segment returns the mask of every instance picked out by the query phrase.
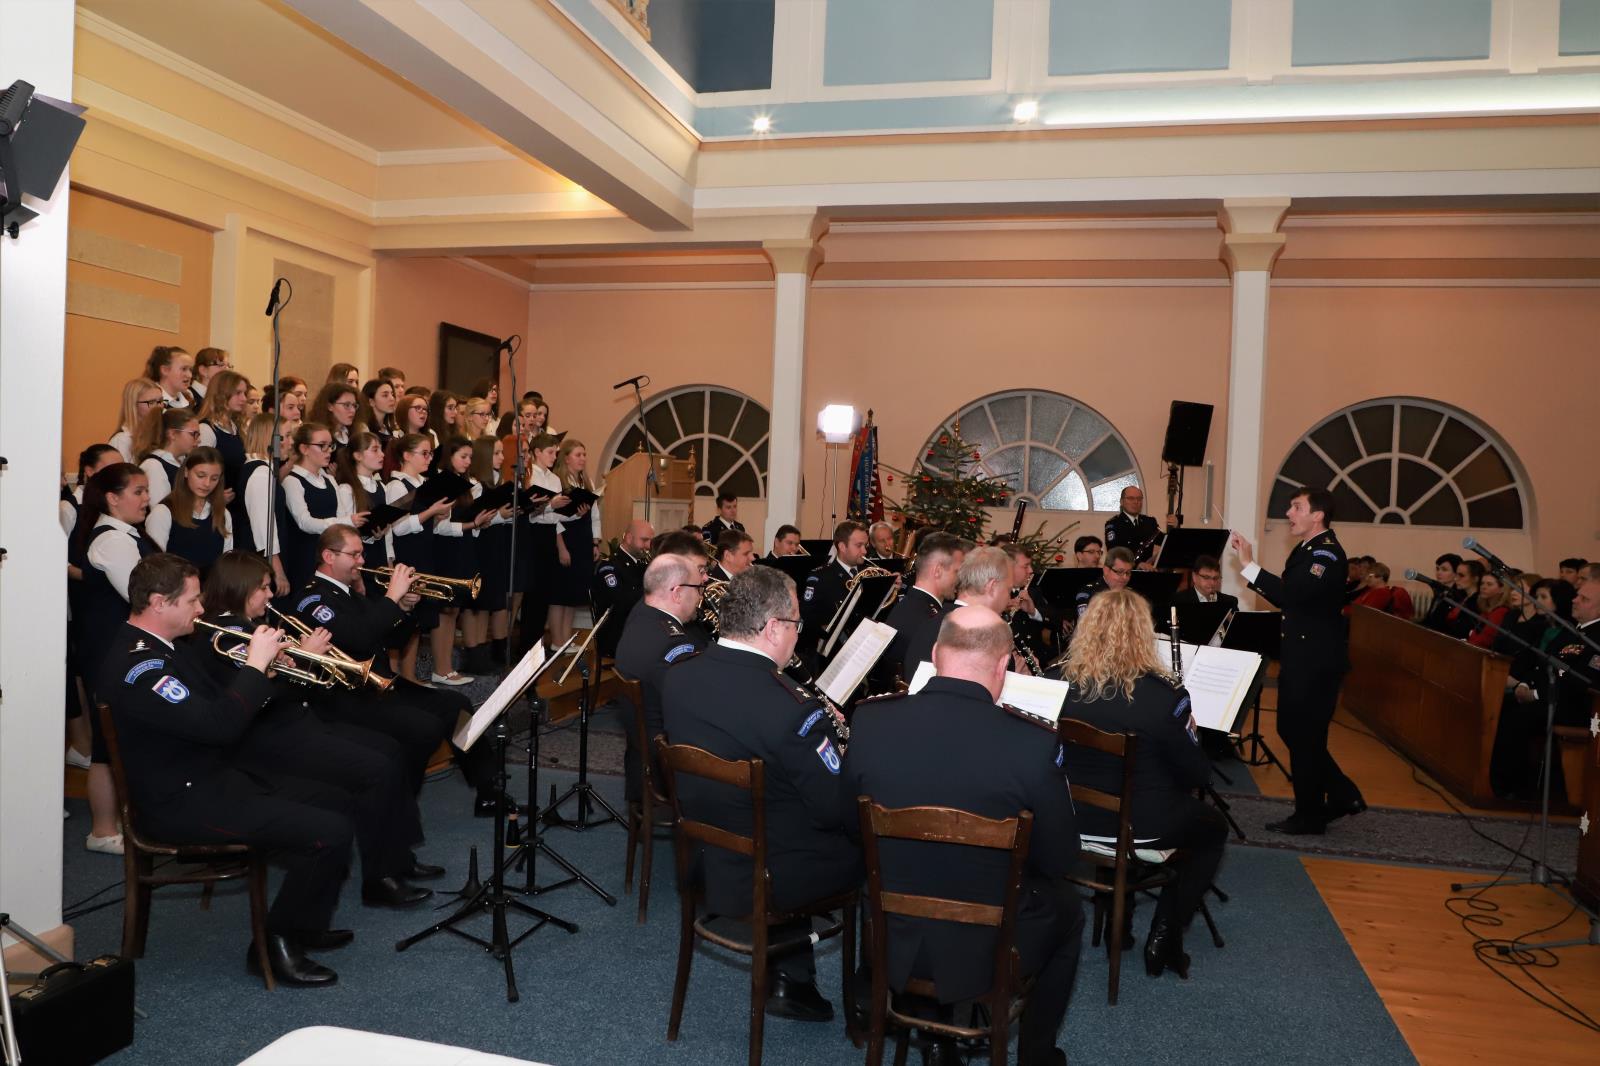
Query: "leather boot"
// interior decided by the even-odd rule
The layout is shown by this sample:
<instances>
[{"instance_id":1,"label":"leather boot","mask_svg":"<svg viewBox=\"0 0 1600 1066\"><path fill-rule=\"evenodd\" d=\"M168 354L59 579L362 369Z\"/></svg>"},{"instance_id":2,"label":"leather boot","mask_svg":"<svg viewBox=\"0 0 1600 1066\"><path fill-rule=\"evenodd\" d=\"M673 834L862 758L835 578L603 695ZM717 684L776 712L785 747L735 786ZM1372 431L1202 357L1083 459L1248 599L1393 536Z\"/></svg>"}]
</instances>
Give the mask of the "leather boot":
<instances>
[{"instance_id":1,"label":"leather boot","mask_svg":"<svg viewBox=\"0 0 1600 1066\"><path fill-rule=\"evenodd\" d=\"M1158 914L1152 924L1144 952L1145 967L1148 974L1153 977L1160 976L1164 969L1170 969L1183 979L1187 979L1191 959L1182 949L1182 931L1178 923L1170 922L1164 915Z\"/></svg>"}]
</instances>

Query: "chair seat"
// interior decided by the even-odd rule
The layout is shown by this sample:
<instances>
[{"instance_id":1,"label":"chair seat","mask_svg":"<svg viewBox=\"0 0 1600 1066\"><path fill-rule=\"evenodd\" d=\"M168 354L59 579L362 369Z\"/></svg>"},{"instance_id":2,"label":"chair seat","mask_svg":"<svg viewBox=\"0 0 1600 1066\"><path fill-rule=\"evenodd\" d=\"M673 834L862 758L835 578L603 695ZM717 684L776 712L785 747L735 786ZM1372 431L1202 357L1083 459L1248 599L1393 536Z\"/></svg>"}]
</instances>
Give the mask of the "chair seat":
<instances>
[{"instance_id":1,"label":"chair seat","mask_svg":"<svg viewBox=\"0 0 1600 1066\"><path fill-rule=\"evenodd\" d=\"M1114 859L1116 857L1115 838L1080 835L1082 850L1101 856ZM1151 841L1136 841L1133 854L1139 861L1155 865L1165 863L1175 854L1177 849L1162 849L1140 848L1138 844Z\"/></svg>"},{"instance_id":2,"label":"chair seat","mask_svg":"<svg viewBox=\"0 0 1600 1066\"><path fill-rule=\"evenodd\" d=\"M769 926L789 921L829 915L834 911L856 906L858 897L855 891L822 899L804 907L788 912L772 911L768 915ZM751 954L754 945L749 941L741 941L708 928L707 923L719 919L752 924L752 915L733 915L708 914L695 920L693 928L696 935L709 942L743 954ZM843 928L843 921L830 919L830 923L806 936L776 941L768 941L768 954L799 946L814 937L818 940L827 939L839 935Z\"/></svg>"}]
</instances>

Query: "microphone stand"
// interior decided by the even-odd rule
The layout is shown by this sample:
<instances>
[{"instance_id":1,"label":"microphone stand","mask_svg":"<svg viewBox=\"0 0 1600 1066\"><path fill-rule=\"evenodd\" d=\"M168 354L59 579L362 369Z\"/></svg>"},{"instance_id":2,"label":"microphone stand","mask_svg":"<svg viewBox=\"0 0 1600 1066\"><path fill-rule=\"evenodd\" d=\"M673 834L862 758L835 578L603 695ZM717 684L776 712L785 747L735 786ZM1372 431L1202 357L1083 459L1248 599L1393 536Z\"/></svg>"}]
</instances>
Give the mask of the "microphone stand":
<instances>
[{"instance_id":1,"label":"microphone stand","mask_svg":"<svg viewBox=\"0 0 1600 1066\"><path fill-rule=\"evenodd\" d=\"M649 466L645 485L644 508L644 519L648 522L652 521L652 498L658 491L658 483L653 450L650 444L649 432L646 426L640 381L636 378L632 384L636 396L637 412L636 416Z\"/></svg>"},{"instance_id":2,"label":"microphone stand","mask_svg":"<svg viewBox=\"0 0 1600 1066\"><path fill-rule=\"evenodd\" d=\"M1549 621L1589 648L1593 652L1600 653L1600 644L1589 638L1569 620L1544 608L1533 598L1534 609ZM1519 575L1491 552L1477 543L1475 539L1469 538L1473 544L1463 546L1484 558L1490 570L1503 584L1510 585Z\"/></svg>"},{"instance_id":3,"label":"microphone stand","mask_svg":"<svg viewBox=\"0 0 1600 1066\"><path fill-rule=\"evenodd\" d=\"M580 671L579 710L579 755L578 778L559 798L552 799L541 818L542 824L552 827L559 826L579 831L613 822L625 824L620 814L588 781L588 741L592 699L590 693L591 674L588 659L588 649L612 611L609 607L594 625L566 670L556 682L562 685L574 667ZM559 807L574 796L579 801L576 819L567 819L559 814ZM591 820L588 815L592 804L605 812L604 816Z\"/></svg>"},{"instance_id":4,"label":"microphone stand","mask_svg":"<svg viewBox=\"0 0 1600 1066\"><path fill-rule=\"evenodd\" d=\"M282 312L293 299L293 286L285 277L275 279L273 290L266 313L271 316L272 352L271 384L274 390L273 424L270 444L268 517L265 556L269 564L274 553L277 528L276 501L280 490L279 465L281 461L281 398L277 387L281 379L281 344L280 321ZM279 286L287 288L289 295L279 300Z\"/></svg>"},{"instance_id":5,"label":"microphone stand","mask_svg":"<svg viewBox=\"0 0 1600 1066\"><path fill-rule=\"evenodd\" d=\"M512 425L516 446L511 504L513 521L508 551L508 576L505 609L508 613L505 653L508 669L515 661L513 635L518 619L509 616L516 589L516 562L518 537L521 525L527 519L521 512L519 498L523 481L526 450L518 416L517 367L515 356L520 350L522 342L519 335L513 335L501 344L500 352L506 352L512 401L513 421ZM529 802L533 803L535 798L530 795ZM537 731L537 720L533 727Z\"/></svg>"}]
</instances>

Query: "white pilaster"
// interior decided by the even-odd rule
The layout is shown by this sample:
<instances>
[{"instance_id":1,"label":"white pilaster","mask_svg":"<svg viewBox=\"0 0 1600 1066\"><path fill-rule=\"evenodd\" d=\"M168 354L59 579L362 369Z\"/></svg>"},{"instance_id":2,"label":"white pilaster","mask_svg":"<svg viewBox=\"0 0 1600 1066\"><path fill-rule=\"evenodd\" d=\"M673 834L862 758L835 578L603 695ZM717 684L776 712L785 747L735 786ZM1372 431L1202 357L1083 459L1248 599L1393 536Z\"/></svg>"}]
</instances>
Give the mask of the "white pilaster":
<instances>
[{"instance_id":1,"label":"white pilaster","mask_svg":"<svg viewBox=\"0 0 1600 1066\"><path fill-rule=\"evenodd\" d=\"M767 509L765 543L770 543L778 527L785 524L799 525L802 451L805 326L810 278L821 254L814 240L770 241L764 246L774 266L774 325L771 417L768 448Z\"/></svg>"},{"instance_id":2,"label":"white pilaster","mask_svg":"<svg viewBox=\"0 0 1600 1066\"><path fill-rule=\"evenodd\" d=\"M0 454L8 462L0 477L0 545L7 553L0 565L0 842L0 907L33 933L56 933L61 923L62 857L63 710L66 612L66 543L57 519L60 460L68 222L68 180L64 174L48 204L29 203L41 216L23 227L18 240L0 235ZM0 37L0 77L28 81L40 93L63 101L72 99L73 3L33 3L13 13Z\"/></svg>"}]
</instances>

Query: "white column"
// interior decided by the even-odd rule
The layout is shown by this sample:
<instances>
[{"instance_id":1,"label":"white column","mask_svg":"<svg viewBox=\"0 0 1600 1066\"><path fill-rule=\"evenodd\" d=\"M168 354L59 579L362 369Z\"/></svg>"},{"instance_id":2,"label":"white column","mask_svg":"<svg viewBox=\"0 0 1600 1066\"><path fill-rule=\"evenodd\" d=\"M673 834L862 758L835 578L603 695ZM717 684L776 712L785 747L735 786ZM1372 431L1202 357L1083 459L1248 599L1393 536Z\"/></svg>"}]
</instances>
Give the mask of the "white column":
<instances>
[{"instance_id":1,"label":"white column","mask_svg":"<svg viewBox=\"0 0 1600 1066\"><path fill-rule=\"evenodd\" d=\"M774 325L771 417L768 450L767 512L764 544L770 544L779 526L787 524L799 525L804 412L803 405L805 330L810 275L819 261L820 252L814 240L768 241L764 246L774 266Z\"/></svg>"},{"instance_id":2,"label":"white column","mask_svg":"<svg viewBox=\"0 0 1600 1066\"><path fill-rule=\"evenodd\" d=\"M1287 198L1256 198L1224 201L1220 223L1224 231L1222 257L1232 276L1232 311L1227 438L1223 516L1225 524L1259 546L1264 524L1262 450L1266 371L1266 353L1271 267L1285 244L1285 236L1275 231L1290 203ZM1224 583L1230 594L1241 595L1245 590L1237 566L1224 566Z\"/></svg>"},{"instance_id":3,"label":"white column","mask_svg":"<svg viewBox=\"0 0 1600 1066\"><path fill-rule=\"evenodd\" d=\"M66 543L57 519L60 464L68 220L68 180L64 174L48 203L28 202L41 216L22 227L18 241L0 235L0 454L8 462L0 477L0 546L7 553L0 567L0 842L0 906L25 928L70 951L70 931L61 927ZM72 99L73 3L25 4L27 18L10 19L0 38L0 77L28 81L40 93L63 101Z\"/></svg>"}]
</instances>

